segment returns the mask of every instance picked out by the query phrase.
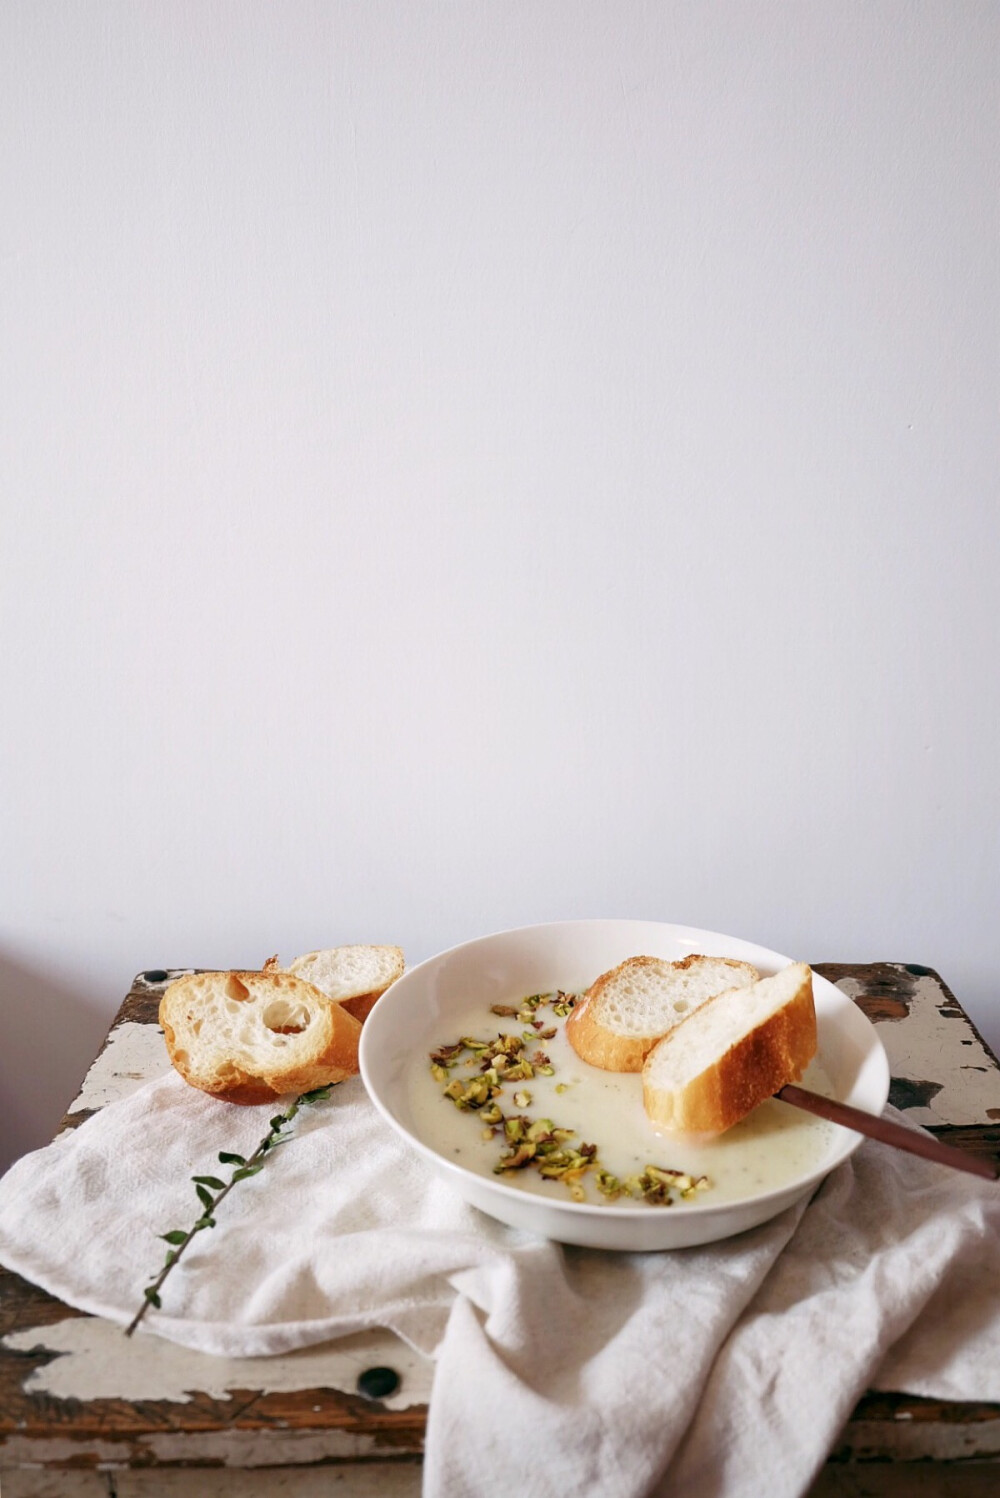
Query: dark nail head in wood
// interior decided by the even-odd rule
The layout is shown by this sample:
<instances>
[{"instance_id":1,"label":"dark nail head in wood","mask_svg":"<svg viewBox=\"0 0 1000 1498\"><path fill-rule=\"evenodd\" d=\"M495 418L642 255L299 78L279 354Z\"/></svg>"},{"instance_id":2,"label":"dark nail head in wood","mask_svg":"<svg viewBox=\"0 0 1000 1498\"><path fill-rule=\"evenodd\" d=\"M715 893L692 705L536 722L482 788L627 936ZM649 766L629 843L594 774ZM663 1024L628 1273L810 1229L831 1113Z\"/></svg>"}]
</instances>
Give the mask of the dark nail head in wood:
<instances>
[{"instance_id":1,"label":"dark nail head in wood","mask_svg":"<svg viewBox=\"0 0 1000 1498\"><path fill-rule=\"evenodd\" d=\"M397 1372L389 1367L373 1367L362 1372L357 1381L357 1387L360 1394L369 1399L383 1399L389 1397L399 1388L401 1381Z\"/></svg>"}]
</instances>

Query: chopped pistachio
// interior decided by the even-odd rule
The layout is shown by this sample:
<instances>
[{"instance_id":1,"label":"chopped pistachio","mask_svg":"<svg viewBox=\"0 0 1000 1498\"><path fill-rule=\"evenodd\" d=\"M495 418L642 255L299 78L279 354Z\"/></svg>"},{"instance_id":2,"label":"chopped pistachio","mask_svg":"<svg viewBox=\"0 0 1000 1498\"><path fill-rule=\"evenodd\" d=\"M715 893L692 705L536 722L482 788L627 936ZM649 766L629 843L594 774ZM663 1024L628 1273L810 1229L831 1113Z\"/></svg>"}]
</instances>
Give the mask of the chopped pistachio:
<instances>
[{"instance_id":1,"label":"chopped pistachio","mask_svg":"<svg viewBox=\"0 0 1000 1498\"><path fill-rule=\"evenodd\" d=\"M674 1187L682 1192L691 1187L693 1183L691 1177L685 1173L648 1164L646 1168L646 1173L653 1181Z\"/></svg>"},{"instance_id":2,"label":"chopped pistachio","mask_svg":"<svg viewBox=\"0 0 1000 1498\"><path fill-rule=\"evenodd\" d=\"M530 1063L523 1058L521 1058L507 1069L505 1075L506 1080L513 1081L531 1080L534 1075L534 1070Z\"/></svg>"},{"instance_id":3,"label":"chopped pistachio","mask_svg":"<svg viewBox=\"0 0 1000 1498\"><path fill-rule=\"evenodd\" d=\"M609 1199L617 1199L622 1193L622 1185L618 1178L603 1168L598 1168L595 1177L598 1190Z\"/></svg>"},{"instance_id":4,"label":"chopped pistachio","mask_svg":"<svg viewBox=\"0 0 1000 1498\"><path fill-rule=\"evenodd\" d=\"M444 1045L437 1048L434 1052L430 1053L430 1059L438 1064L445 1065L449 1064L458 1058L464 1047L462 1041L451 1045Z\"/></svg>"},{"instance_id":5,"label":"chopped pistachio","mask_svg":"<svg viewBox=\"0 0 1000 1498\"><path fill-rule=\"evenodd\" d=\"M524 1168L530 1160L534 1157L535 1149L534 1145L527 1141L522 1141L510 1155L503 1157L494 1168L494 1173L502 1173L509 1170Z\"/></svg>"},{"instance_id":6,"label":"chopped pistachio","mask_svg":"<svg viewBox=\"0 0 1000 1498\"><path fill-rule=\"evenodd\" d=\"M502 1032L489 1041L467 1036L430 1053L432 1077L460 1110L478 1112L484 1142L500 1136L508 1149L494 1167L494 1173L503 1174L532 1166L543 1179L560 1181L575 1201L586 1201L583 1179L591 1172L600 1195L612 1202L625 1194L653 1206L671 1206L678 1200L688 1200L711 1186L708 1178L652 1164L621 1180L601 1164L595 1143L571 1144L575 1130L558 1127L549 1118L505 1117L497 1100L504 1082L523 1083L538 1075L552 1076L555 1070L544 1050L525 1051L525 1046L554 1038L557 1026L546 1027L535 1011L550 1004L555 1015L565 1019L580 997L560 991L555 994L535 994L522 999L519 1006L493 1005L490 1012L531 1026L520 1034ZM531 1092L520 1086L513 1096L514 1105L521 1110L531 1105ZM447 1080L450 1069L462 1066L466 1076ZM555 1086L556 1094L567 1092L572 1084L564 1081Z\"/></svg>"}]
</instances>

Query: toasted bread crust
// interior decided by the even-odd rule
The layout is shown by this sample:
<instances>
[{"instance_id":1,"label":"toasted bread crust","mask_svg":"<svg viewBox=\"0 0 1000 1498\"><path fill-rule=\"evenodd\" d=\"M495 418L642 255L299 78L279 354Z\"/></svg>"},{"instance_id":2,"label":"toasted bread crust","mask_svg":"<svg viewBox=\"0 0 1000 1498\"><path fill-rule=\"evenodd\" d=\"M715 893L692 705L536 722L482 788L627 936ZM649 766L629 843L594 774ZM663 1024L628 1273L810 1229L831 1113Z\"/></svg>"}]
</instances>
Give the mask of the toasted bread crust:
<instances>
[{"instance_id":1,"label":"toasted bread crust","mask_svg":"<svg viewBox=\"0 0 1000 1498\"><path fill-rule=\"evenodd\" d=\"M584 1001L575 1007L566 1024L566 1035L573 1049L581 1059L603 1070L618 1072L641 1072L647 1055L667 1031L655 1026L651 1033L641 1036L629 1036L621 1034L605 1025L602 1014L602 1000L626 972L648 970L657 971L663 967L662 959L646 956L637 956L628 959L598 978L584 996ZM705 961L701 954L689 954L686 958L667 964L672 972L682 973ZM730 959L712 959L734 968L756 974L749 964Z\"/></svg>"},{"instance_id":2,"label":"toasted bread crust","mask_svg":"<svg viewBox=\"0 0 1000 1498\"><path fill-rule=\"evenodd\" d=\"M685 1087L678 1090L660 1090L649 1081L650 1069L655 1066L655 1052L651 1053L644 1066L643 1093L645 1112L655 1124L672 1132L707 1134L723 1133L787 1083L798 1080L816 1051L816 1024L811 972L807 968L798 988L786 1004L733 1046ZM718 1000L709 999L706 1008Z\"/></svg>"},{"instance_id":3,"label":"toasted bread crust","mask_svg":"<svg viewBox=\"0 0 1000 1498\"><path fill-rule=\"evenodd\" d=\"M288 973L243 971L192 974L169 985L160 1002L159 1019L172 1065L189 1084L221 1100L248 1105L268 1103L280 1097L341 1081L357 1072L361 1022L310 984ZM218 1006L223 996L240 997L241 988L255 1009L276 999L291 1002L308 1015L308 1040L276 1045L275 1036L299 1036L299 1026L274 1030L260 1020L250 1054L247 1044L236 1045L220 1023Z\"/></svg>"},{"instance_id":4,"label":"toasted bread crust","mask_svg":"<svg viewBox=\"0 0 1000 1498\"><path fill-rule=\"evenodd\" d=\"M380 987L365 994L353 996L347 999L338 1001L341 1008L363 1024L377 1001L387 989Z\"/></svg>"},{"instance_id":5,"label":"toasted bread crust","mask_svg":"<svg viewBox=\"0 0 1000 1498\"><path fill-rule=\"evenodd\" d=\"M576 1006L566 1023L566 1035L573 1049L581 1059L598 1068L613 1072L641 1072L645 1056L660 1036L637 1038L618 1035L602 1027L593 1007L588 1004L590 990L583 1003Z\"/></svg>"},{"instance_id":6,"label":"toasted bread crust","mask_svg":"<svg viewBox=\"0 0 1000 1498\"><path fill-rule=\"evenodd\" d=\"M391 955L394 969L385 982L364 992L341 997L331 994L326 996L363 1024L377 1001L387 989L404 972L405 960L402 949L396 946L376 946L367 950ZM304 973L308 975L310 964L326 955L323 950L306 953L294 959L287 970L300 976ZM342 952L343 948L329 949L330 954ZM311 977L307 976L306 981L316 981ZM317 984L323 992L322 984Z\"/></svg>"}]
</instances>

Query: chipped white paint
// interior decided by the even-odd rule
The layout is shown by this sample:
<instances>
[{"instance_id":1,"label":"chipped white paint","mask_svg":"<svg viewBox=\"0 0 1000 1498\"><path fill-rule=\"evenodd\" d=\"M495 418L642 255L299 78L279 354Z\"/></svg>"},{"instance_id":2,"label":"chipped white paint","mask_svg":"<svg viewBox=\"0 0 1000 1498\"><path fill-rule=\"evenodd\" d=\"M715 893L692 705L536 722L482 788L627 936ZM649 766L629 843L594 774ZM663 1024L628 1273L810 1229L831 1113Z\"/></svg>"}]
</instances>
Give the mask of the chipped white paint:
<instances>
[{"instance_id":1,"label":"chipped white paint","mask_svg":"<svg viewBox=\"0 0 1000 1498\"><path fill-rule=\"evenodd\" d=\"M219 1399L229 1398L233 1390L259 1390L264 1394L328 1388L356 1394L358 1375L372 1366L392 1366L401 1377L400 1390L380 1403L396 1411L429 1401L433 1365L388 1331L362 1332L340 1340L273 1357L234 1359L210 1356L149 1334L126 1339L119 1325L94 1317L74 1317L40 1329L14 1333L3 1339L3 1345L17 1351L44 1349L61 1355L31 1373L23 1383L24 1392L62 1399L120 1398L131 1402L161 1400L187 1403L195 1392Z\"/></svg>"},{"instance_id":2,"label":"chipped white paint","mask_svg":"<svg viewBox=\"0 0 1000 1498\"><path fill-rule=\"evenodd\" d=\"M405 1454L406 1449L389 1440L381 1445L378 1435L337 1429L317 1430L239 1429L213 1432L165 1432L140 1436L135 1443L136 1452L148 1452L161 1463L221 1463L224 1467L243 1468L295 1464L307 1466L330 1460L355 1460L384 1451L386 1446Z\"/></svg>"},{"instance_id":3,"label":"chipped white paint","mask_svg":"<svg viewBox=\"0 0 1000 1498\"><path fill-rule=\"evenodd\" d=\"M130 1094L151 1080L167 1073L170 1066L162 1033L157 1025L124 1020L112 1029L107 1044L88 1071L79 1094L68 1110L70 1114L85 1109L95 1110Z\"/></svg>"},{"instance_id":4,"label":"chipped white paint","mask_svg":"<svg viewBox=\"0 0 1000 1498\"><path fill-rule=\"evenodd\" d=\"M1000 1071L963 1014L949 999L933 977L914 977L914 987L908 999L909 1013L905 1019L881 1021L876 1028L887 1052L892 1078L940 1084L940 1089L926 1105L904 1109L907 1118L924 1127L982 1125L987 1119L989 1109L1000 1109ZM850 976L839 980L837 986L854 1000L864 993L864 985Z\"/></svg>"}]
</instances>

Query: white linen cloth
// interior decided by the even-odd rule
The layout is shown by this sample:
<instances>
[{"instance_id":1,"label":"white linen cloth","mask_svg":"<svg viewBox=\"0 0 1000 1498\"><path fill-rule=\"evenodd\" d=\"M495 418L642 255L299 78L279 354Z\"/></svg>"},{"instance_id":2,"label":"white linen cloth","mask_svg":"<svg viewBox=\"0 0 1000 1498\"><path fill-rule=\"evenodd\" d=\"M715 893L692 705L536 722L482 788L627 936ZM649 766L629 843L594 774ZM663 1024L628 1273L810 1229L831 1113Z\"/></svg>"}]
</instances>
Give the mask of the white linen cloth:
<instances>
[{"instance_id":1,"label":"white linen cloth","mask_svg":"<svg viewBox=\"0 0 1000 1498\"><path fill-rule=\"evenodd\" d=\"M713 1245L665 1253L618 1254L563 1247L501 1225L462 1203L381 1120L356 1077L294 1120L291 1136L257 1175L240 1182L219 1209L216 1228L200 1233L162 1287L163 1310L148 1312L143 1328L205 1352L238 1357L279 1353L370 1327L390 1327L435 1364L423 1484L431 1498L493 1498L499 1488L533 1498L589 1491L621 1497L796 1498L808 1488L860 1394L870 1385L950 1398L1000 1399L1000 1188L868 1142L830 1176L813 1199L749 1233ZM230 1174L217 1160L220 1149L250 1156L276 1108L240 1108L204 1097L170 1074L113 1103L53 1144L16 1162L0 1183L0 1261L75 1307L127 1324L162 1261L161 1232L190 1226L200 1211L190 1176Z\"/></svg>"}]
</instances>

